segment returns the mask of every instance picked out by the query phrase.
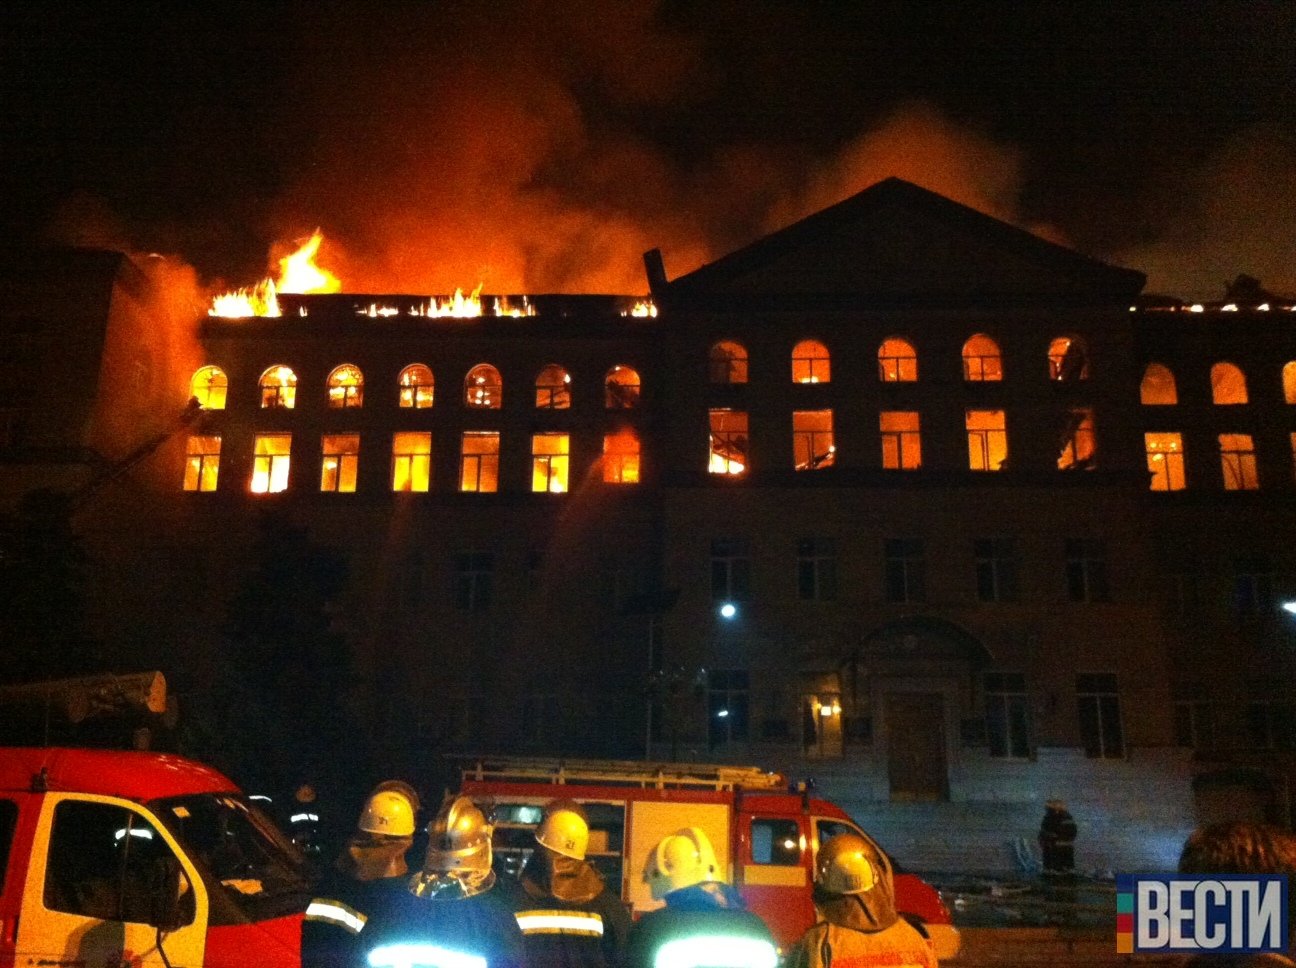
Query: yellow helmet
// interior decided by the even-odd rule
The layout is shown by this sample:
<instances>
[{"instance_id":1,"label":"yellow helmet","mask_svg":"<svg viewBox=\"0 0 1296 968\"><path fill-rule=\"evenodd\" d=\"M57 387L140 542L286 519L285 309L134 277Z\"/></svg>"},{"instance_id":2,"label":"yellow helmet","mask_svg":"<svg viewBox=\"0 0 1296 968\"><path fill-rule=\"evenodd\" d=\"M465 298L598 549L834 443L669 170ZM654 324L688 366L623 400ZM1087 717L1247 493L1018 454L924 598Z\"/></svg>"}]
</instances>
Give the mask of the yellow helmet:
<instances>
[{"instance_id":1,"label":"yellow helmet","mask_svg":"<svg viewBox=\"0 0 1296 968\"><path fill-rule=\"evenodd\" d=\"M536 829L535 836L538 843L557 854L577 860L584 860L587 851L589 838L589 827L583 811L573 800L554 801L547 806L544 818Z\"/></svg>"},{"instance_id":2,"label":"yellow helmet","mask_svg":"<svg viewBox=\"0 0 1296 968\"><path fill-rule=\"evenodd\" d=\"M714 850L705 832L695 827L689 827L663 838L650 852L644 871L643 880L650 885L652 896L657 901L672 892L704 882L718 879L717 870L718 866Z\"/></svg>"},{"instance_id":3,"label":"yellow helmet","mask_svg":"<svg viewBox=\"0 0 1296 968\"><path fill-rule=\"evenodd\" d=\"M889 880L890 875L885 866L886 862L878 850L857 834L844 833L836 836L821 845L815 867L815 881L818 888L825 893L840 895L862 894Z\"/></svg>"},{"instance_id":4,"label":"yellow helmet","mask_svg":"<svg viewBox=\"0 0 1296 968\"><path fill-rule=\"evenodd\" d=\"M360 831L371 834L398 837L412 836L415 829L415 807L407 795L394 789L381 789L371 795L366 802L357 826Z\"/></svg>"},{"instance_id":5,"label":"yellow helmet","mask_svg":"<svg viewBox=\"0 0 1296 968\"><path fill-rule=\"evenodd\" d=\"M429 839L424 866L425 873L483 873L491 869L492 857L492 827L481 810L467 796L460 796L446 801L428 828Z\"/></svg>"}]
</instances>

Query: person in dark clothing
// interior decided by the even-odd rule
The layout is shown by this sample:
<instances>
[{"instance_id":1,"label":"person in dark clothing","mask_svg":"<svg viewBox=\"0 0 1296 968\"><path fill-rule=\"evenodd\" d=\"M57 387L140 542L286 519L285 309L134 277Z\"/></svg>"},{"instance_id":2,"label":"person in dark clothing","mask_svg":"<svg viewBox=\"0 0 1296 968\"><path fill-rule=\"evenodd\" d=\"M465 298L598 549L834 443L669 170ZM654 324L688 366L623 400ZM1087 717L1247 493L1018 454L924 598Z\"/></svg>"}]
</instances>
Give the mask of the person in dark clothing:
<instances>
[{"instance_id":1,"label":"person in dark clothing","mask_svg":"<svg viewBox=\"0 0 1296 968\"><path fill-rule=\"evenodd\" d=\"M546 813L536 831L537 847L520 874L520 903L514 914L524 939L526 963L531 968L615 968L619 967L630 924L629 914L618 894L608 889L601 876L585 858L589 840L589 825L580 806L570 801L555 801L546 808Z\"/></svg>"},{"instance_id":2,"label":"person in dark clothing","mask_svg":"<svg viewBox=\"0 0 1296 968\"><path fill-rule=\"evenodd\" d=\"M1042 857L1043 874L1047 877L1068 877L1074 874L1075 866L1074 845L1077 835L1077 825L1061 799L1047 800L1038 836Z\"/></svg>"},{"instance_id":3,"label":"person in dark clothing","mask_svg":"<svg viewBox=\"0 0 1296 968\"><path fill-rule=\"evenodd\" d=\"M513 913L518 901L509 886L498 879L492 868L491 825L468 797L449 797L428 829L429 840L423 869L410 879L405 896L375 918L364 934L363 957L356 967L379 968L386 966L474 966L478 968L523 968L522 937Z\"/></svg>"},{"instance_id":4,"label":"person in dark clothing","mask_svg":"<svg viewBox=\"0 0 1296 968\"><path fill-rule=\"evenodd\" d=\"M645 913L629 932L625 961L626 968L653 968L660 964L683 965L723 964L735 968L772 968L778 961L777 949L767 926L759 917L747 910L737 890L719 880L714 850L704 831L687 827L663 839L650 853L643 874L655 899L665 901L665 907Z\"/></svg>"}]
</instances>

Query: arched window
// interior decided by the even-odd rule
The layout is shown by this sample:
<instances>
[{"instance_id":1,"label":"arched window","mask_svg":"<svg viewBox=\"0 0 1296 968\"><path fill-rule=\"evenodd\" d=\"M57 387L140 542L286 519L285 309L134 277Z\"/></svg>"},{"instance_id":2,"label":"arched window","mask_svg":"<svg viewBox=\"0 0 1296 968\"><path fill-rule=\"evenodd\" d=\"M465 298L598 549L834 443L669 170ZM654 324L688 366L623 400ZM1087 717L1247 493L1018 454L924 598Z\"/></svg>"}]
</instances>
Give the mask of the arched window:
<instances>
[{"instance_id":1,"label":"arched window","mask_svg":"<svg viewBox=\"0 0 1296 968\"><path fill-rule=\"evenodd\" d=\"M998 344L989 336L978 333L969 338L963 347L962 352L964 380L968 382L1001 381L1003 377L1001 354Z\"/></svg>"},{"instance_id":2,"label":"arched window","mask_svg":"<svg viewBox=\"0 0 1296 968\"><path fill-rule=\"evenodd\" d=\"M1246 404L1248 400L1246 381L1242 370L1231 362L1219 362L1211 367L1211 382L1213 403L1217 405L1227 405Z\"/></svg>"},{"instance_id":3,"label":"arched window","mask_svg":"<svg viewBox=\"0 0 1296 968\"><path fill-rule=\"evenodd\" d=\"M291 409L295 407L295 394L297 383L297 378L293 370L285 365L275 365L265 371L259 381L262 408L276 408Z\"/></svg>"},{"instance_id":4,"label":"arched window","mask_svg":"<svg viewBox=\"0 0 1296 968\"><path fill-rule=\"evenodd\" d=\"M535 405L537 409L570 409L570 390L571 378L569 374L561 365L549 364L543 368L537 378L535 386Z\"/></svg>"},{"instance_id":5,"label":"arched window","mask_svg":"<svg viewBox=\"0 0 1296 968\"><path fill-rule=\"evenodd\" d=\"M1286 403L1291 404L1296 404L1296 359L1285 364L1282 371L1282 377L1284 397Z\"/></svg>"},{"instance_id":6,"label":"arched window","mask_svg":"<svg viewBox=\"0 0 1296 968\"><path fill-rule=\"evenodd\" d=\"M1163 364L1153 362L1148 364L1143 375L1140 387L1140 402L1144 405L1174 405L1178 403L1176 382L1173 372Z\"/></svg>"},{"instance_id":7,"label":"arched window","mask_svg":"<svg viewBox=\"0 0 1296 968\"><path fill-rule=\"evenodd\" d=\"M918 361L913 345L903 338L891 337L883 341L878 350L879 379L885 382L915 382L918 377Z\"/></svg>"},{"instance_id":8,"label":"arched window","mask_svg":"<svg viewBox=\"0 0 1296 968\"><path fill-rule=\"evenodd\" d=\"M1052 339L1048 351L1049 379L1058 382L1072 382L1089 378L1089 368L1086 349L1083 342L1075 337L1062 336Z\"/></svg>"},{"instance_id":9,"label":"arched window","mask_svg":"<svg viewBox=\"0 0 1296 968\"><path fill-rule=\"evenodd\" d=\"M196 398L201 408L211 410L223 410L226 406L228 379L223 370L213 364L201 368L195 372L191 380L191 397Z\"/></svg>"},{"instance_id":10,"label":"arched window","mask_svg":"<svg viewBox=\"0 0 1296 968\"><path fill-rule=\"evenodd\" d=\"M727 340L718 342L710 348L708 360L709 381L714 384L744 384L748 382L748 356L746 348L737 342Z\"/></svg>"},{"instance_id":11,"label":"arched window","mask_svg":"<svg viewBox=\"0 0 1296 968\"><path fill-rule=\"evenodd\" d=\"M605 378L605 407L609 409L630 409L639 406L641 388L640 377L636 370L626 365L618 364L610 369Z\"/></svg>"},{"instance_id":12,"label":"arched window","mask_svg":"<svg viewBox=\"0 0 1296 968\"><path fill-rule=\"evenodd\" d=\"M829 352L824 344L816 340L803 340L795 345L791 354L792 378L793 383L828 383L831 378Z\"/></svg>"},{"instance_id":13,"label":"arched window","mask_svg":"<svg viewBox=\"0 0 1296 968\"><path fill-rule=\"evenodd\" d=\"M363 375L359 368L352 364L344 364L335 368L330 374L327 381L328 404L330 408L359 408L363 401Z\"/></svg>"},{"instance_id":14,"label":"arched window","mask_svg":"<svg viewBox=\"0 0 1296 968\"><path fill-rule=\"evenodd\" d=\"M434 398L434 378L431 369L423 364L411 364L403 369L398 377L399 395L399 405L403 408L415 408L420 409L432 407Z\"/></svg>"},{"instance_id":15,"label":"arched window","mask_svg":"<svg viewBox=\"0 0 1296 968\"><path fill-rule=\"evenodd\" d=\"M502 401L502 380L499 372L494 366L487 364L479 364L471 369L465 379L465 403L468 407L484 409L499 409Z\"/></svg>"}]
</instances>

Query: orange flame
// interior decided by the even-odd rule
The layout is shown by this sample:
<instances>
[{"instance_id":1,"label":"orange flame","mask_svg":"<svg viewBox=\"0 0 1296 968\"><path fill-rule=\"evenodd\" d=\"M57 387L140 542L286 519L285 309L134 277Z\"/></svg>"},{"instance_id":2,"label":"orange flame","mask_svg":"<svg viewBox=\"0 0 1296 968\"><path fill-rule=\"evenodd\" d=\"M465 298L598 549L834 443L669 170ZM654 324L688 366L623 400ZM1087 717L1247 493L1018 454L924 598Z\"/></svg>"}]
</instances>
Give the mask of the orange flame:
<instances>
[{"instance_id":1,"label":"orange flame","mask_svg":"<svg viewBox=\"0 0 1296 968\"><path fill-rule=\"evenodd\" d=\"M339 279L331 273L317 266L314 261L323 240L322 233L318 228L307 241L294 252L279 261L280 273L278 282L268 278L256 285L215 296L208 315L225 318L278 317L281 313L277 298L279 292L300 294L337 292L342 287Z\"/></svg>"}]
</instances>

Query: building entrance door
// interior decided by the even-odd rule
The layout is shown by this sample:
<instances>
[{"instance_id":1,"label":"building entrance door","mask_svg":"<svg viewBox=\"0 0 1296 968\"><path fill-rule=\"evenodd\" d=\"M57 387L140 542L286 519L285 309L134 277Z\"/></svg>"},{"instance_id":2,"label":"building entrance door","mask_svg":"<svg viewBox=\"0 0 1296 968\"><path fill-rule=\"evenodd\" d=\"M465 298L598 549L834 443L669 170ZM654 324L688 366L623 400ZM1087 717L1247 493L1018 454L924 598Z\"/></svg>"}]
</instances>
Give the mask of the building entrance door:
<instances>
[{"instance_id":1,"label":"building entrance door","mask_svg":"<svg viewBox=\"0 0 1296 968\"><path fill-rule=\"evenodd\" d=\"M932 801L946 799L948 795L945 728L944 721L944 697L938 693L887 692L885 699L889 778L891 799L899 801Z\"/></svg>"}]
</instances>

